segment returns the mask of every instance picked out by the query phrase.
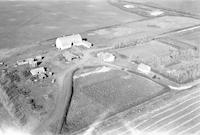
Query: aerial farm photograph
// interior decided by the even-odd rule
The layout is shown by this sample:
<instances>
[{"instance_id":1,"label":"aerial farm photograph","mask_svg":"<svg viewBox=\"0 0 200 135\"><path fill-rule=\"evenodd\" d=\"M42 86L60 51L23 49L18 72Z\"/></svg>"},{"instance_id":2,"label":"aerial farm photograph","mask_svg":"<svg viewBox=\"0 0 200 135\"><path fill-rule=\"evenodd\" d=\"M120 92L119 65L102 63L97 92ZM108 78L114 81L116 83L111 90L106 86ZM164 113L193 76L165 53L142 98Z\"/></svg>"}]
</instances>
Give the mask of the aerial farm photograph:
<instances>
[{"instance_id":1,"label":"aerial farm photograph","mask_svg":"<svg viewBox=\"0 0 200 135\"><path fill-rule=\"evenodd\" d=\"M200 0L0 0L0 135L200 135Z\"/></svg>"}]
</instances>

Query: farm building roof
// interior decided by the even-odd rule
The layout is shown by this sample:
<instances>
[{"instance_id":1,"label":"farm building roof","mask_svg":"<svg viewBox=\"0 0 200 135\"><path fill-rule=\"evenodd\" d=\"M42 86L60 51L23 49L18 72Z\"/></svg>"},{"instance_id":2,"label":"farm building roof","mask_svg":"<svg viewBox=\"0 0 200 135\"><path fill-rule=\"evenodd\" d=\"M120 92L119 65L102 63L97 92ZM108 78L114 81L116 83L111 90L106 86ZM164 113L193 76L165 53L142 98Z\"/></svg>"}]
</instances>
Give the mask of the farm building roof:
<instances>
[{"instance_id":1,"label":"farm building roof","mask_svg":"<svg viewBox=\"0 0 200 135\"><path fill-rule=\"evenodd\" d=\"M31 69L31 71L30 71L33 76L36 75L43 74L41 73L46 73L46 72L44 67L38 67L40 68Z\"/></svg>"},{"instance_id":2,"label":"farm building roof","mask_svg":"<svg viewBox=\"0 0 200 135\"><path fill-rule=\"evenodd\" d=\"M60 37L56 39L56 46L57 48L62 50L67 49L72 47L72 45L77 43L82 42L82 38L80 34L77 34L69 36Z\"/></svg>"},{"instance_id":3,"label":"farm building roof","mask_svg":"<svg viewBox=\"0 0 200 135\"><path fill-rule=\"evenodd\" d=\"M145 74L149 74L151 70L151 67L143 63L140 63L138 66L137 70Z\"/></svg>"},{"instance_id":4,"label":"farm building roof","mask_svg":"<svg viewBox=\"0 0 200 135\"><path fill-rule=\"evenodd\" d=\"M115 56L111 53L105 52L101 52L96 55L102 60L106 62L113 62L115 60Z\"/></svg>"}]
</instances>

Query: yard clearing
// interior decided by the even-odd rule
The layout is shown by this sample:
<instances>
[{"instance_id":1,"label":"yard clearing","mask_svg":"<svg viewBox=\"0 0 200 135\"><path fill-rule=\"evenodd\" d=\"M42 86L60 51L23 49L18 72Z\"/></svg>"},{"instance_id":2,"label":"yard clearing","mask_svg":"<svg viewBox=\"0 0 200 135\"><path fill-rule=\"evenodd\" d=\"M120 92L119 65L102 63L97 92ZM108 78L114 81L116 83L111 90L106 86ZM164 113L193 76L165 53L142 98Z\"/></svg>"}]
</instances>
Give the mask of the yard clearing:
<instances>
[{"instance_id":1,"label":"yard clearing","mask_svg":"<svg viewBox=\"0 0 200 135\"><path fill-rule=\"evenodd\" d=\"M146 61L147 60L151 59L155 57L159 57L163 56L168 55L170 54L170 50L176 50L176 48L172 47L160 42L156 41L151 41L149 42L135 46L126 48L118 49L117 52L128 57L135 58L138 56Z\"/></svg>"}]
</instances>

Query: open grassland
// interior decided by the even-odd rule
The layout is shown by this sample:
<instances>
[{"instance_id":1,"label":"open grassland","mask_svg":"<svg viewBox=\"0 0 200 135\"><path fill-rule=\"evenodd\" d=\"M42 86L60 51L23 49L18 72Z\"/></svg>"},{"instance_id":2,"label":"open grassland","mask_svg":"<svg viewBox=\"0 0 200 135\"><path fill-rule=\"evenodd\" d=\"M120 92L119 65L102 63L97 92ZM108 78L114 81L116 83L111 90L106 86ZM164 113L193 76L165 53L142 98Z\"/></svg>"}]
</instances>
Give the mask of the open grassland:
<instances>
[{"instance_id":1,"label":"open grassland","mask_svg":"<svg viewBox=\"0 0 200 135\"><path fill-rule=\"evenodd\" d=\"M118 26L107 28L97 30L82 34L86 37L93 43L97 46L105 45L106 44L110 46L120 46L120 45L133 43L135 41L139 40L143 40L155 37L161 34L166 33L180 29L186 27L195 26L193 25L198 25L200 22L199 20L185 17L171 16L166 16L162 17L146 20L134 22L129 23Z\"/></svg>"},{"instance_id":2,"label":"open grassland","mask_svg":"<svg viewBox=\"0 0 200 135\"><path fill-rule=\"evenodd\" d=\"M89 30L122 23L143 19L143 17L126 12L116 8L111 5L105 1L85 1L81 0L69 1L56 1L51 1L0 1L0 40L1 38L0 48L11 48L34 43L38 41L44 40L67 34L78 33Z\"/></svg>"}]
</instances>

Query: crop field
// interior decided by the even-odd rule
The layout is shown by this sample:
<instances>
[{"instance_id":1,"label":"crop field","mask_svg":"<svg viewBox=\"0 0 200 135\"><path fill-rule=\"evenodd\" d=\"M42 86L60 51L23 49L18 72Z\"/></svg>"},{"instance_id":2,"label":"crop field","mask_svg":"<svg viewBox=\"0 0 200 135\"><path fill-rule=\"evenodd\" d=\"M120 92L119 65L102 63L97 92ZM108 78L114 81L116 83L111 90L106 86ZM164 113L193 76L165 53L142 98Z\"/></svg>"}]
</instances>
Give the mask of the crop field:
<instances>
[{"instance_id":1,"label":"crop field","mask_svg":"<svg viewBox=\"0 0 200 135\"><path fill-rule=\"evenodd\" d=\"M200 30L199 28L194 30L189 31L176 34L175 34L171 36L170 37L170 38L178 40L186 43L192 45L190 46L199 47L200 45Z\"/></svg>"},{"instance_id":2,"label":"crop field","mask_svg":"<svg viewBox=\"0 0 200 135\"><path fill-rule=\"evenodd\" d=\"M69 114L69 127L73 130L82 128L79 126L85 126L94 121L98 118L100 114L107 112L109 116L116 113L137 105L163 93L168 92L163 87L149 80L139 76L132 74L134 75L127 74L127 73L115 70L116 71L111 71L106 73L96 74L83 78L79 78L76 87L72 102L71 107ZM94 83L94 78L97 81ZM88 85L84 85L85 82ZM93 83L88 82L93 82Z\"/></svg>"},{"instance_id":3,"label":"crop field","mask_svg":"<svg viewBox=\"0 0 200 135\"><path fill-rule=\"evenodd\" d=\"M147 20L129 23L122 25L114 27L96 30L97 31L92 31L88 33L83 34L86 38L97 46L101 46L102 44L106 44L110 46L113 45L124 43L131 42L143 39L147 39L150 37L154 37L159 35L165 33L175 30L185 27L193 26L199 24L199 20L194 19L185 17L169 16L163 16L165 17L161 17ZM176 20L176 22L173 21Z\"/></svg>"}]
</instances>

